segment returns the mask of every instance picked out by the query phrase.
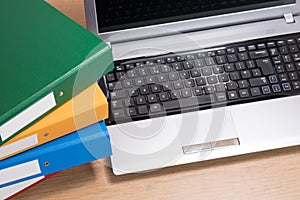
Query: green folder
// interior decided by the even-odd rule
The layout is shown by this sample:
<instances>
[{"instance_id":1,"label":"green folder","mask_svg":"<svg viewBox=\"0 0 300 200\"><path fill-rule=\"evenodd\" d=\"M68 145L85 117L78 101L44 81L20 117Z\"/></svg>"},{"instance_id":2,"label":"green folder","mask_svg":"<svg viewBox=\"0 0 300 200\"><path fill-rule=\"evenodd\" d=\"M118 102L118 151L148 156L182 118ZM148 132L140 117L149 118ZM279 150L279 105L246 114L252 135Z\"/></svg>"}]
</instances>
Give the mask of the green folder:
<instances>
[{"instance_id":1,"label":"green folder","mask_svg":"<svg viewBox=\"0 0 300 200\"><path fill-rule=\"evenodd\" d=\"M111 49L107 44L91 33L70 19L42 0L6 0L1 2L0 11L0 60L1 64L0 73L0 146L41 118L58 107L89 86L113 69L113 61Z\"/></svg>"}]
</instances>

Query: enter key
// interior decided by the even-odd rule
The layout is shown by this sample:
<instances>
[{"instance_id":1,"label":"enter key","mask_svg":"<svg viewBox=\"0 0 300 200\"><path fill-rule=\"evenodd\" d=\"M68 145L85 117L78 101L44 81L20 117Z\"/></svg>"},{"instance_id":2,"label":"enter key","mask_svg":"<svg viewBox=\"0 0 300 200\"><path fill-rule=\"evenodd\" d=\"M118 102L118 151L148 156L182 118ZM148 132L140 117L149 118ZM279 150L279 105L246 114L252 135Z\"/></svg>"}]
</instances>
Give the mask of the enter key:
<instances>
[{"instance_id":1,"label":"enter key","mask_svg":"<svg viewBox=\"0 0 300 200\"><path fill-rule=\"evenodd\" d=\"M261 68L262 71L265 76L271 75L275 73L273 65L270 59L268 58L264 59L260 59L256 61L258 67Z\"/></svg>"}]
</instances>

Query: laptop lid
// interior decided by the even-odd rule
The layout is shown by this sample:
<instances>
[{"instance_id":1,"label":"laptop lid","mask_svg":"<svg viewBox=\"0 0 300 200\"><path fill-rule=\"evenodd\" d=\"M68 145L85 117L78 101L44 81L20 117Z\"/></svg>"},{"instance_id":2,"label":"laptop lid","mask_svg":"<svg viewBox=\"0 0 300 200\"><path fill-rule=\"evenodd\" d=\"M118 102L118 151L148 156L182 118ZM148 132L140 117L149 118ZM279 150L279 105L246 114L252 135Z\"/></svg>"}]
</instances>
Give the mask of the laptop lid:
<instances>
[{"instance_id":1,"label":"laptop lid","mask_svg":"<svg viewBox=\"0 0 300 200\"><path fill-rule=\"evenodd\" d=\"M283 17L283 15L290 13L297 15L300 11L300 0L266 0L262 1L256 0L218 0L214 1L206 0L150 0L146 1L134 0L85 0L85 4L87 19L88 29L108 42L114 43L167 35L177 32L190 32L194 31L214 28L265 20Z\"/></svg>"}]
</instances>

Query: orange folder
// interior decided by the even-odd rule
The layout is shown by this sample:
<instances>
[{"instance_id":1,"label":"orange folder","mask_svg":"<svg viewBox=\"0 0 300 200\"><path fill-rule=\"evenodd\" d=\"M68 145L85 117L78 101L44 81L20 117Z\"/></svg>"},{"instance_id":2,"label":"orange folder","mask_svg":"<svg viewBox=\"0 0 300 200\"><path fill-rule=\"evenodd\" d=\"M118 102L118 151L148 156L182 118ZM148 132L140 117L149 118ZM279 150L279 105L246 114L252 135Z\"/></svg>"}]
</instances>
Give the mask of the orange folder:
<instances>
[{"instance_id":1,"label":"orange folder","mask_svg":"<svg viewBox=\"0 0 300 200\"><path fill-rule=\"evenodd\" d=\"M108 118L108 104L107 100L105 96L99 87L97 83L95 83L61 106L24 131L19 134L8 142L0 147L0 160L7 158L30 149L56 139L65 135L86 127L93 124Z\"/></svg>"}]
</instances>

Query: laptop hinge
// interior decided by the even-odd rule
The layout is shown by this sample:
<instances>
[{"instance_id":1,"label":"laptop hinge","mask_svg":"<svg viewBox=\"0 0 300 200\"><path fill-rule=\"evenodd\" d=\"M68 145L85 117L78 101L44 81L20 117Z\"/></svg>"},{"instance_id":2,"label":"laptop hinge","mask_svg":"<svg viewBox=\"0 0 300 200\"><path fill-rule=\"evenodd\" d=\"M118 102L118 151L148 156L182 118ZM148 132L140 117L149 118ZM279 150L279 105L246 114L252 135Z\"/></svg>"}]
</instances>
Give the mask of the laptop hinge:
<instances>
[{"instance_id":1,"label":"laptop hinge","mask_svg":"<svg viewBox=\"0 0 300 200\"><path fill-rule=\"evenodd\" d=\"M288 13L290 14L285 14L284 17L287 24L291 24L296 22L295 21L294 17L292 13Z\"/></svg>"}]
</instances>

